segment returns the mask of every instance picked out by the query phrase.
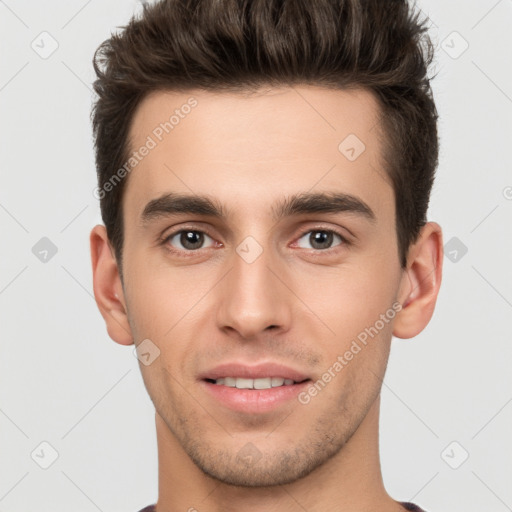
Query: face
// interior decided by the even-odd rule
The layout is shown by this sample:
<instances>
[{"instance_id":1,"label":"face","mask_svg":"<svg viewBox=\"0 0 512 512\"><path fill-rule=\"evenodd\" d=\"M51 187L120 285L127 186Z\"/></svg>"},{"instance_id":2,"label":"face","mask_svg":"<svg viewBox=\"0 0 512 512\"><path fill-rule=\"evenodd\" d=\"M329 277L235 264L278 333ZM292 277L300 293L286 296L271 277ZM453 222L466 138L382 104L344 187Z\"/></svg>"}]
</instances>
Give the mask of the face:
<instances>
[{"instance_id":1,"label":"face","mask_svg":"<svg viewBox=\"0 0 512 512\"><path fill-rule=\"evenodd\" d=\"M252 95L191 91L187 93L153 93L140 104L131 127L131 150L151 147L130 173L124 195L123 292L134 343L150 340L152 363L141 367L144 383L170 436L205 473L229 484L253 486L288 483L305 476L339 453L363 420L378 397L388 357L396 305L403 276L398 257L393 190L382 166L377 101L366 91L335 91L306 86L265 90Z\"/></svg>"}]
</instances>

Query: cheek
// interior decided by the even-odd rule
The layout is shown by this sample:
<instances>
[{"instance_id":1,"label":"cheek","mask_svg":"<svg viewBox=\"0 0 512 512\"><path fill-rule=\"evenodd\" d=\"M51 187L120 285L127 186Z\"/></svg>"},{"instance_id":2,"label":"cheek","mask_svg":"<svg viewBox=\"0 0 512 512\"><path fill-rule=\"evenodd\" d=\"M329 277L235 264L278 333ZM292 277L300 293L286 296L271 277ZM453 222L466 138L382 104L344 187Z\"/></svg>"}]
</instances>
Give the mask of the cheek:
<instances>
[{"instance_id":1,"label":"cheek","mask_svg":"<svg viewBox=\"0 0 512 512\"><path fill-rule=\"evenodd\" d=\"M361 264L348 264L331 270L318 269L302 275L296 282L297 295L303 299L309 311L317 317L316 324L321 320L332 334L324 337L326 341L335 336L342 344L356 336L361 331L375 324L381 316L391 309L397 293L398 279L388 264L378 265L374 259L372 267Z\"/></svg>"},{"instance_id":2,"label":"cheek","mask_svg":"<svg viewBox=\"0 0 512 512\"><path fill-rule=\"evenodd\" d=\"M135 252L126 258L126 291L131 321L138 336L159 339L165 338L169 331L178 327L179 322L189 315L200 298L206 295L213 285L212 273L200 272L182 267L172 268L163 257L153 257Z\"/></svg>"},{"instance_id":3,"label":"cheek","mask_svg":"<svg viewBox=\"0 0 512 512\"><path fill-rule=\"evenodd\" d=\"M318 315L314 323L316 332L326 332L323 336L313 334L318 341L318 348L323 354L323 371L336 375L331 379L334 383L323 396L334 407L341 407L350 402L358 403L358 407L370 402L379 388L385 371L391 340L393 320L396 314L392 306L395 299L396 277L388 265L379 265L373 260L373 266L353 264L341 267L327 275L310 276L301 284L303 296L308 297L308 307ZM310 319L304 320L303 330L307 330ZM331 375L323 373L323 379L328 380ZM324 325L328 326L329 330L324 329Z\"/></svg>"}]
</instances>

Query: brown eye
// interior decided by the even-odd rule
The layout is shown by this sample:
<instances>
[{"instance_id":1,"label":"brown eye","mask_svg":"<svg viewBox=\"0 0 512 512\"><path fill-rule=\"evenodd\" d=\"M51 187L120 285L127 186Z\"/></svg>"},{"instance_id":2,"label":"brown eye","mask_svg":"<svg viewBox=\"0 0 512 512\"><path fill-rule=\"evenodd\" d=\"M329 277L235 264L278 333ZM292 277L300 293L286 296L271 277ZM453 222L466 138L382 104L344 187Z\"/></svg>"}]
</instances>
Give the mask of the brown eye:
<instances>
[{"instance_id":1,"label":"brown eye","mask_svg":"<svg viewBox=\"0 0 512 512\"><path fill-rule=\"evenodd\" d=\"M325 250L329 249L333 247L332 245L334 237L338 237L342 243L336 244L336 246L346 242L345 238L338 233L332 230L310 230L302 235L299 241L299 246L303 248L309 249L320 250ZM305 238L307 243L311 245L310 247L300 245L300 240L304 239Z\"/></svg>"},{"instance_id":2,"label":"brown eye","mask_svg":"<svg viewBox=\"0 0 512 512\"><path fill-rule=\"evenodd\" d=\"M205 241L205 237L211 240L211 238L205 233L201 231L185 229L186 230L181 230L171 234L165 239L164 243L171 245L173 250L182 251L194 251L202 248ZM177 246L175 245L181 245L181 247Z\"/></svg>"}]
</instances>

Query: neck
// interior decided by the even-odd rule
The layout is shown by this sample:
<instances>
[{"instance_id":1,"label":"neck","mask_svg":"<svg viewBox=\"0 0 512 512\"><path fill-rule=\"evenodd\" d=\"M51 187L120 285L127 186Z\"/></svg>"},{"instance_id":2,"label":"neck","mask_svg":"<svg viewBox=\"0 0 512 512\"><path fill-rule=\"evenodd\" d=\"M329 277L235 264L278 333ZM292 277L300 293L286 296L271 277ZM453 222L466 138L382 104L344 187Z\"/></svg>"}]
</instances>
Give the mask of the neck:
<instances>
[{"instance_id":1,"label":"neck","mask_svg":"<svg viewBox=\"0 0 512 512\"><path fill-rule=\"evenodd\" d=\"M307 476L287 485L264 487L235 487L216 480L205 474L194 464L157 412L156 420L159 466L159 497L156 508L157 512L179 512L188 511L229 512L243 510L247 512L273 511L290 512L310 510L359 512L365 510L377 510L381 512L404 511L402 507L388 496L384 488L380 467L378 435L380 395L354 434L338 453Z\"/></svg>"}]
</instances>

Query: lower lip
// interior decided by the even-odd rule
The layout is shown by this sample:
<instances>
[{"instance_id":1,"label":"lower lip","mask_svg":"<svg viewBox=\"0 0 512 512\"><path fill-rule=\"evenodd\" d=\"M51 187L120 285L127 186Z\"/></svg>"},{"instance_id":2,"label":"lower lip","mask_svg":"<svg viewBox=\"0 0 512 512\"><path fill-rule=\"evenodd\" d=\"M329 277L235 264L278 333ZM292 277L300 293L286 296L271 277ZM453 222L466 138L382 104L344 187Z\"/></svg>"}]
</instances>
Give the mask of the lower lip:
<instances>
[{"instance_id":1,"label":"lower lip","mask_svg":"<svg viewBox=\"0 0 512 512\"><path fill-rule=\"evenodd\" d=\"M235 411L249 413L262 413L271 411L291 400L297 398L297 395L311 382L310 380L291 385L260 390L250 389L241 389L215 384L204 380L200 383L210 395L225 406Z\"/></svg>"}]
</instances>

